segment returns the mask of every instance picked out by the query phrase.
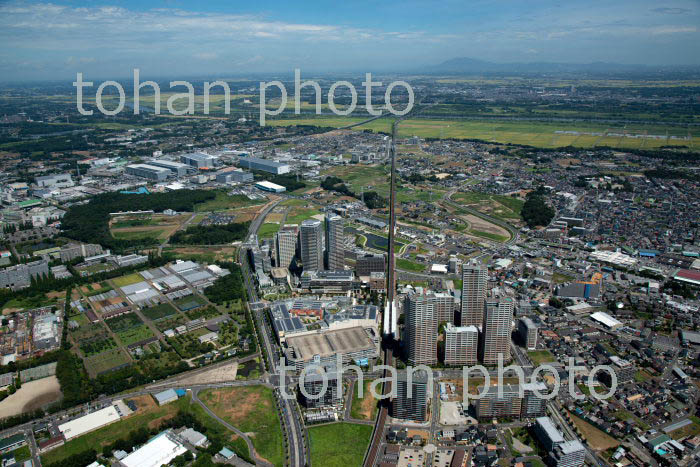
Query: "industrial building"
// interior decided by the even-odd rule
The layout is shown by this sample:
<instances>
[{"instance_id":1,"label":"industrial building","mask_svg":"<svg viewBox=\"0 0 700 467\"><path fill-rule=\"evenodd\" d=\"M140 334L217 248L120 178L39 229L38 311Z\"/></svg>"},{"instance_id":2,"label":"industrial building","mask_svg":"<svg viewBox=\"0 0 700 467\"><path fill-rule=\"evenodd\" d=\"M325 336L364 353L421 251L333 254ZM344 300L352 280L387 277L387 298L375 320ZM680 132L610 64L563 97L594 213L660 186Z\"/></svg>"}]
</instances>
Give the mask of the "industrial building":
<instances>
[{"instance_id":1,"label":"industrial building","mask_svg":"<svg viewBox=\"0 0 700 467\"><path fill-rule=\"evenodd\" d=\"M233 182L240 183L252 182L254 178L253 174L239 169L231 168L227 168L221 170L216 173L216 181L219 183L229 183Z\"/></svg>"},{"instance_id":2,"label":"industrial building","mask_svg":"<svg viewBox=\"0 0 700 467\"><path fill-rule=\"evenodd\" d=\"M165 168L147 164L134 164L125 166L125 173L131 175L142 178L145 178L157 182L165 181L172 172L168 169Z\"/></svg>"},{"instance_id":3,"label":"industrial building","mask_svg":"<svg viewBox=\"0 0 700 467\"><path fill-rule=\"evenodd\" d=\"M604 312L597 312L590 315L590 318L599 323L603 325L609 329L614 331L622 327L623 325L622 323L608 314Z\"/></svg>"},{"instance_id":4,"label":"industrial building","mask_svg":"<svg viewBox=\"0 0 700 467\"><path fill-rule=\"evenodd\" d=\"M120 462L125 467L158 467L169 464L172 460L188 451L181 440L176 437L169 429L152 438L147 443L124 458Z\"/></svg>"},{"instance_id":5,"label":"industrial building","mask_svg":"<svg viewBox=\"0 0 700 467\"><path fill-rule=\"evenodd\" d=\"M180 162L194 168L199 169L210 169L216 166L218 162L218 157L203 153L193 153L182 155L180 157Z\"/></svg>"},{"instance_id":6,"label":"industrial building","mask_svg":"<svg viewBox=\"0 0 700 467\"><path fill-rule=\"evenodd\" d=\"M188 165L179 162L164 160L152 160L147 162L148 165L164 168L170 171L178 177L181 177L187 175L189 169Z\"/></svg>"},{"instance_id":7,"label":"industrial building","mask_svg":"<svg viewBox=\"0 0 700 467\"><path fill-rule=\"evenodd\" d=\"M255 187L261 190L269 192L278 193L285 192L287 189L283 186L267 181L260 181L255 184Z\"/></svg>"},{"instance_id":8,"label":"industrial building","mask_svg":"<svg viewBox=\"0 0 700 467\"><path fill-rule=\"evenodd\" d=\"M66 188L73 187L74 183L70 174L68 172L63 174L55 174L44 176L36 177L35 180L36 185L40 188L54 189L59 188Z\"/></svg>"},{"instance_id":9,"label":"industrial building","mask_svg":"<svg viewBox=\"0 0 700 467\"><path fill-rule=\"evenodd\" d=\"M239 157L238 162L239 166L252 170L267 172L278 175L285 174L290 172L290 166L287 164L277 162L270 160L252 157Z\"/></svg>"},{"instance_id":10,"label":"industrial building","mask_svg":"<svg viewBox=\"0 0 700 467\"><path fill-rule=\"evenodd\" d=\"M121 418L114 404L109 406L62 424L58 426L59 431L61 432L67 441L80 436L117 421Z\"/></svg>"},{"instance_id":11,"label":"industrial building","mask_svg":"<svg viewBox=\"0 0 700 467\"><path fill-rule=\"evenodd\" d=\"M167 389L167 390L154 394L153 396L160 407L161 406L175 401L179 398L177 392L173 389Z\"/></svg>"}]
</instances>

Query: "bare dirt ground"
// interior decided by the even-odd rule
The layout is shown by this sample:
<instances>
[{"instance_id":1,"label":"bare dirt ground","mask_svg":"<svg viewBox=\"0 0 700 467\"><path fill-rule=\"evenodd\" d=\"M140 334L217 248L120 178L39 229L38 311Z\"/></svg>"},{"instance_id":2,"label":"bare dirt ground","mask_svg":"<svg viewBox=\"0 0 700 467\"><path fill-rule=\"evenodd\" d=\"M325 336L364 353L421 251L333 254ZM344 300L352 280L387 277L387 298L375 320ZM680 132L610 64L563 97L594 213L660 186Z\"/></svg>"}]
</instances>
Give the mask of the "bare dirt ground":
<instances>
[{"instance_id":1,"label":"bare dirt ground","mask_svg":"<svg viewBox=\"0 0 700 467\"><path fill-rule=\"evenodd\" d=\"M178 382L184 385L199 384L209 384L235 381L237 375L238 363L233 361L230 365L214 368L204 372L188 377L184 378Z\"/></svg>"},{"instance_id":2,"label":"bare dirt ground","mask_svg":"<svg viewBox=\"0 0 700 467\"><path fill-rule=\"evenodd\" d=\"M503 236L509 239L509 234L507 230L501 227L494 224L488 222L476 216L472 215L466 215L461 217L466 220L470 225L472 230L481 231Z\"/></svg>"},{"instance_id":3,"label":"bare dirt ground","mask_svg":"<svg viewBox=\"0 0 700 467\"><path fill-rule=\"evenodd\" d=\"M22 384L21 388L0 403L0 418L8 417L35 410L43 406L56 401L63 397L58 380L55 376L52 376L38 380L27 382Z\"/></svg>"}]
</instances>

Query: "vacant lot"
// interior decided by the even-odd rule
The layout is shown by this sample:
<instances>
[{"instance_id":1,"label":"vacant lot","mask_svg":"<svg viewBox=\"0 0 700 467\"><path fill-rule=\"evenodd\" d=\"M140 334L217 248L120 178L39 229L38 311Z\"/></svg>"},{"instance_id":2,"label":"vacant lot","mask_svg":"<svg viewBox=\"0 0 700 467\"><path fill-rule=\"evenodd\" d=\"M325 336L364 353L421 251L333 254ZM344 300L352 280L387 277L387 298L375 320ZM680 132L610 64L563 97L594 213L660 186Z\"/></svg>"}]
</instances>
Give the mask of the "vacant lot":
<instances>
[{"instance_id":1,"label":"vacant lot","mask_svg":"<svg viewBox=\"0 0 700 467\"><path fill-rule=\"evenodd\" d=\"M536 351L527 351L528 356L535 366L539 366L541 364L545 363L556 362L556 358L547 350L540 350Z\"/></svg>"},{"instance_id":2,"label":"vacant lot","mask_svg":"<svg viewBox=\"0 0 700 467\"><path fill-rule=\"evenodd\" d=\"M275 465L282 465L284 460L283 437L272 390L264 386L252 386L221 389L213 389L200 392L200 399L214 412L220 417L244 432L249 433L258 455Z\"/></svg>"},{"instance_id":3,"label":"vacant lot","mask_svg":"<svg viewBox=\"0 0 700 467\"><path fill-rule=\"evenodd\" d=\"M364 381L363 388L363 397L359 398L358 382L355 382L351 410L351 418L359 420L373 420L375 417L378 410L378 402L372 395L370 391L370 385L371 381Z\"/></svg>"},{"instance_id":4,"label":"vacant lot","mask_svg":"<svg viewBox=\"0 0 700 467\"><path fill-rule=\"evenodd\" d=\"M35 410L60 399L62 394L58 380L54 375L49 377L23 383L21 387L16 392L0 402L0 418L8 417Z\"/></svg>"},{"instance_id":5,"label":"vacant lot","mask_svg":"<svg viewBox=\"0 0 700 467\"><path fill-rule=\"evenodd\" d=\"M509 232L503 228L474 215L468 214L460 217L470 225L468 233L469 233L478 237L482 237L501 242L506 241L511 238Z\"/></svg>"},{"instance_id":6,"label":"vacant lot","mask_svg":"<svg viewBox=\"0 0 700 467\"><path fill-rule=\"evenodd\" d=\"M619 443L616 439L576 416L571 415L571 417L577 427L583 435L591 448L597 451L604 451L611 448L617 447Z\"/></svg>"},{"instance_id":7,"label":"vacant lot","mask_svg":"<svg viewBox=\"0 0 700 467\"><path fill-rule=\"evenodd\" d=\"M308 428L312 464L327 467L345 467L361 465L372 434L373 427L368 425L360 425L345 423L337 423L333 424L313 427Z\"/></svg>"}]
</instances>

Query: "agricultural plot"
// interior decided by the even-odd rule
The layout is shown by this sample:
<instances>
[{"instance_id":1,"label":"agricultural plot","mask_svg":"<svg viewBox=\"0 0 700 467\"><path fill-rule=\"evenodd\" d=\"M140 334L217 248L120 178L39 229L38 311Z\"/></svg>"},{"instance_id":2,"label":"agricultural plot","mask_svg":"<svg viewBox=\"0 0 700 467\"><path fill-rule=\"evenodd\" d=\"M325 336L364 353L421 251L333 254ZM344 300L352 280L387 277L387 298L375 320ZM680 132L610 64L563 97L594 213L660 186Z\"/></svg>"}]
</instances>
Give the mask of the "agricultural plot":
<instances>
[{"instance_id":1,"label":"agricultural plot","mask_svg":"<svg viewBox=\"0 0 700 467\"><path fill-rule=\"evenodd\" d=\"M179 310L184 312L198 308L206 304L206 300L201 297L197 295L190 295L173 301Z\"/></svg>"},{"instance_id":2,"label":"agricultural plot","mask_svg":"<svg viewBox=\"0 0 700 467\"><path fill-rule=\"evenodd\" d=\"M483 120L406 119L399 125L399 137L417 136L425 138L470 138L499 143L510 143L528 145L539 147L557 147L572 146L585 148L597 146L608 146L622 149L627 148L656 148L662 146L687 146L692 149L700 149L700 131L681 127L657 125L653 124L644 125L609 127L604 124L588 123L583 122L566 124L562 123ZM267 124L283 126L302 124L306 125L327 126L338 128L353 123L357 123L357 119L350 118L346 119L320 117L308 119L287 119L271 120ZM379 119L352 129L359 131L367 130L389 132L390 119Z\"/></svg>"},{"instance_id":3,"label":"agricultural plot","mask_svg":"<svg viewBox=\"0 0 700 467\"><path fill-rule=\"evenodd\" d=\"M180 325L184 324L189 320L184 316L179 314L177 315L172 315L169 317L163 318L153 323L157 329L162 332L168 329L173 329Z\"/></svg>"},{"instance_id":4,"label":"agricultural plot","mask_svg":"<svg viewBox=\"0 0 700 467\"><path fill-rule=\"evenodd\" d=\"M119 368L130 363L131 360L126 352L120 348L114 348L103 352L84 359L86 369L91 377Z\"/></svg>"},{"instance_id":5,"label":"agricultural plot","mask_svg":"<svg viewBox=\"0 0 700 467\"><path fill-rule=\"evenodd\" d=\"M141 311L149 320L155 321L178 313L173 306L168 303L163 303L151 307L142 309Z\"/></svg>"},{"instance_id":6,"label":"agricultural plot","mask_svg":"<svg viewBox=\"0 0 700 467\"><path fill-rule=\"evenodd\" d=\"M143 321L134 313L128 313L106 320L106 322L110 329L117 334L123 331L126 331L132 328L134 328L143 324Z\"/></svg>"},{"instance_id":7,"label":"agricultural plot","mask_svg":"<svg viewBox=\"0 0 700 467\"><path fill-rule=\"evenodd\" d=\"M118 332L117 334L119 338L125 346L128 346L155 337L155 336L148 326L144 325L140 325Z\"/></svg>"}]
</instances>

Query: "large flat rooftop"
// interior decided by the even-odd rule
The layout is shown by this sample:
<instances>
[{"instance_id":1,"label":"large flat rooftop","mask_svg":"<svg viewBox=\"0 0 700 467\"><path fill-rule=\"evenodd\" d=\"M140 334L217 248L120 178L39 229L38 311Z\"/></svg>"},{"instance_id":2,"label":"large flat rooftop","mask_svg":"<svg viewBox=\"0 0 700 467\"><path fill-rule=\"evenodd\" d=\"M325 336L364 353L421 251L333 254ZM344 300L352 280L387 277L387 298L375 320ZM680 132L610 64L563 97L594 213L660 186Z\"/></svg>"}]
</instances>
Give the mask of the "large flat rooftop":
<instances>
[{"instance_id":1,"label":"large flat rooftop","mask_svg":"<svg viewBox=\"0 0 700 467\"><path fill-rule=\"evenodd\" d=\"M304 360L309 360L315 355L322 357L332 356L337 353L345 353L374 348L376 346L369 337L364 328L358 326L349 328L299 336L292 336L287 338L287 344L290 348L294 348L297 356Z\"/></svg>"}]
</instances>

